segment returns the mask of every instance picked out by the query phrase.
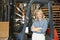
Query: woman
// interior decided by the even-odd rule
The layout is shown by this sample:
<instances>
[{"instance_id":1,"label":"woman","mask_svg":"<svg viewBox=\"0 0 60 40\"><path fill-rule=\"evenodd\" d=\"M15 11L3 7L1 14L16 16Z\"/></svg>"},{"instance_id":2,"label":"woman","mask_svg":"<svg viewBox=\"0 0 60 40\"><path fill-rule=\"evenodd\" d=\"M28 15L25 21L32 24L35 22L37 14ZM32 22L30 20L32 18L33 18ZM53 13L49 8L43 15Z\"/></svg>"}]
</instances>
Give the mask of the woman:
<instances>
[{"instance_id":1,"label":"woman","mask_svg":"<svg viewBox=\"0 0 60 40\"><path fill-rule=\"evenodd\" d=\"M47 29L48 25L48 23L44 15L42 10L40 9L41 10L37 10L35 11L37 19L37 20L34 21L32 25L31 30L33 32L32 36L32 40L45 40L45 33Z\"/></svg>"}]
</instances>

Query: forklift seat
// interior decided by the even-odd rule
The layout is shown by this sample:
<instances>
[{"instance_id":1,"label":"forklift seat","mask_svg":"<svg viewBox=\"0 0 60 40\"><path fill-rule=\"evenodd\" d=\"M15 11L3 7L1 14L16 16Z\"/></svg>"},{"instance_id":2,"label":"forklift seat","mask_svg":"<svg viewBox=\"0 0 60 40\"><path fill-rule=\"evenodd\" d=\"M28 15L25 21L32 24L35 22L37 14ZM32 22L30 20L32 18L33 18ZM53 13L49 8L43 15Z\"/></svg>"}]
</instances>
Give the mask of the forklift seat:
<instances>
[{"instance_id":1,"label":"forklift seat","mask_svg":"<svg viewBox=\"0 0 60 40\"><path fill-rule=\"evenodd\" d=\"M58 35L56 28L54 28L54 36L53 40L59 40ZM46 32L46 35L50 35L50 29L48 28Z\"/></svg>"}]
</instances>

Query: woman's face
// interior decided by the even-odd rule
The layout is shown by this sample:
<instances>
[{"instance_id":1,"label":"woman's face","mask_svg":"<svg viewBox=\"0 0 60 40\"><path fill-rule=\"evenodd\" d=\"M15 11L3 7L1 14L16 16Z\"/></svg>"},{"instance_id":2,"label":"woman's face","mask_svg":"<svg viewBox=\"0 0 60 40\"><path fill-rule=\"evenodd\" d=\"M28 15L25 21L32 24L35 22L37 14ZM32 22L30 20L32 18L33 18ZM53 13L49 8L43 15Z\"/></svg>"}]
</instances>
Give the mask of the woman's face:
<instances>
[{"instance_id":1,"label":"woman's face","mask_svg":"<svg viewBox=\"0 0 60 40\"><path fill-rule=\"evenodd\" d=\"M36 12L36 15L38 19L39 19L43 18L43 13L41 12Z\"/></svg>"}]
</instances>

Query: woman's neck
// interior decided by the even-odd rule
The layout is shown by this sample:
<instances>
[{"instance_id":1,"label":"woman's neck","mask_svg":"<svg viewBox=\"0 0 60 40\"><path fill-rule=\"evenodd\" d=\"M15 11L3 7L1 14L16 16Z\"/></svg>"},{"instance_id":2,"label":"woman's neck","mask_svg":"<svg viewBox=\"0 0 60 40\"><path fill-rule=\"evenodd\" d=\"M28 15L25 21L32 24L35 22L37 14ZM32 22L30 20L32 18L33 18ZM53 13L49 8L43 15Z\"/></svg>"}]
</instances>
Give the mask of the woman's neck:
<instances>
[{"instance_id":1,"label":"woman's neck","mask_svg":"<svg viewBox=\"0 0 60 40\"><path fill-rule=\"evenodd\" d=\"M43 19L41 18L37 20L41 21Z\"/></svg>"}]
</instances>

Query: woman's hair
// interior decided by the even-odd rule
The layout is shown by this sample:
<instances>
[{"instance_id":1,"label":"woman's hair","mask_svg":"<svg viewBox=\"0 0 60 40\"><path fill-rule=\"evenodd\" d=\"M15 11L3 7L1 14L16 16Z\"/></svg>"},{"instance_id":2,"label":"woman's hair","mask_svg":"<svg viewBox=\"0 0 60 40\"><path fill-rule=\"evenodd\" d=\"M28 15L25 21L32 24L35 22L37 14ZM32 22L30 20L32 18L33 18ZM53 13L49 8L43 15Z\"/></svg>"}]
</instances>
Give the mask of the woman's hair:
<instances>
[{"instance_id":1,"label":"woman's hair","mask_svg":"<svg viewBox=\"0 0 60 40\"><path fill-rule=\"evenodd\" d=\"M42 9L37 9L39 10L35 10L35 16L37 12L39 12L43 14L43 18L45 18L44 11L43 13Z\"/></svg>"}]
</instances>

